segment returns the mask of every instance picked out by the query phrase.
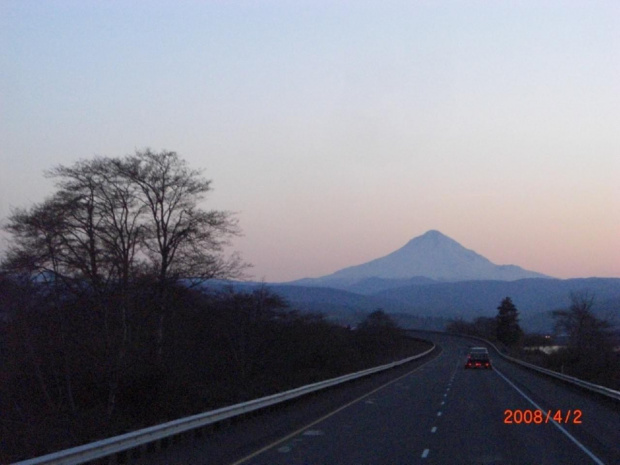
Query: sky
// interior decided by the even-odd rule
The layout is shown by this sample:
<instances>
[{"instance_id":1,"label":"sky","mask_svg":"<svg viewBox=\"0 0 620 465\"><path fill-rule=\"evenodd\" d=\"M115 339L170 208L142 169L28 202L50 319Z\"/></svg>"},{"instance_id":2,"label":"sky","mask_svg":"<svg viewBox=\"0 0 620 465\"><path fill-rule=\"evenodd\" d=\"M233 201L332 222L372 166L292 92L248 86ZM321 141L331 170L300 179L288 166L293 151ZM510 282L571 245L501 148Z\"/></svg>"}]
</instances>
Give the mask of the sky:
<instances>
[{"instance_id":1,"label":"sky","mask_svg":"<svg viewBox=\"0 0 620 465\"><path fill-rule=\"evenodd\" d=\"M50 195L55 187L42 171L95 156L120 156L146 148L175 151L211 179L213 189L202 207L235 212L244 235L234 239L230 250L237 250L254 267L247 271L253 279L273 282L325 275L390 253L430 229L436 229L498 264L514 264L556 277L620 277L620 1L572 1L359 1L285 0L246 1L0 0L0 222L5 221L12 208L28 207ZM8 244L6 234L0 241L0 254Z\"/></svg>"}]
</instances>

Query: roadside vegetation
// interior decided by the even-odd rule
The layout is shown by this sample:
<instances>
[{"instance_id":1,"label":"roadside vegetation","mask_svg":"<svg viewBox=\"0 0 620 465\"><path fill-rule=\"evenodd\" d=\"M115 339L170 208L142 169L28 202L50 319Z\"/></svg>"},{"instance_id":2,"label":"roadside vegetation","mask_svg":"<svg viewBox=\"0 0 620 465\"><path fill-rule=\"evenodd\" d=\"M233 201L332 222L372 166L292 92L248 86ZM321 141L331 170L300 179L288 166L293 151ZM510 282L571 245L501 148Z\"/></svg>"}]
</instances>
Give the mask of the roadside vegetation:
<instances>
[{"instance_id":1,"label":"roadside vegetation","mask_svg":"<svg viewBox=\"0 0 620 465\"><path fill-rule=\"evenodd\" d=\"M354 330L333 324L321 316L297 312L266 287L243 293L227 288L214 291L204 287L211 278L240 278L247 266L235 255L226 256L223 251L230 238L240 233L235 217L228 212L201 208L211 184L173 152L154 153L148 150L121 158L98 158L58 167L48 173L56 182L56 190L50 198L27 209L13 211L4 228L10 237L10 246L0 264L0 463L20 460L348 373L417 353L427 346L408 338L381 309L374 312Z\"/></svg>"},{"instance_id":2,"label":"roadside vegetation","mask_svg":"<svg viewBox=\"0 0 620 465\"><path fill-rule=\"evenodd\" d=\"M119 325L118 295L85 295L77 299L66 295L60 304L49 296L51 289L45 285L14 281L5 276L0 283L3 296L1 310L6 317L0 325L2 376L0 383L1 433L0 462L5 463L36 456L155 424L263 396L396 360L425 350L428 345L409 338L381 311L373 312L355 330L330 323L320 315L300 313L290 309L280 297L263 287L247 294L226 290L210 292L179 286L170 287L167 294L174 312L169 315L163 353L158 350L157 284L146 281L135 285L125 297L126 325ZM121 365L109 357L111 338L118 341L124 331L130 332L131 340ZM116 398L114 411L109 410L109 397L112 391Z\"/></svg>"},{"instance_id":3,"label":"roadside vegetation","mask_svg":"<svg viewBox=\"0 0 620 465\"><path fill-rule=\"evenodd\" d=\"M480 317L470 322L459 320L452 320L445 329L449 332L480 337L496 343L501 350L512 356L548 369L620 391L620 337L608 321L598 318L593 312L596 297L590 292L584 291L570 294L571 305L567 308L554 311L555 328L552 334L529 334L522 331L518 324L518 311L509 298L504 299L498 308L498 315L494 318Z\"/></svg>"}]
</instances>

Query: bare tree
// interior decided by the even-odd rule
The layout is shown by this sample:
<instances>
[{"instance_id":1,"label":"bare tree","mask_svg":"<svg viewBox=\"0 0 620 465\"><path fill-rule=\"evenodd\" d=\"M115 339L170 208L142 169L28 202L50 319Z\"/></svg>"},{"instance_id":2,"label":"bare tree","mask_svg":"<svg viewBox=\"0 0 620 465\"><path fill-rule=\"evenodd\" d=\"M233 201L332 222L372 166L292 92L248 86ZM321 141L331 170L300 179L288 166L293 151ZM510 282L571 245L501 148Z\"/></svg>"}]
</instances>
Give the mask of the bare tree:
<instances>
[{"instance_id":1,"label":"bare tree","mask_svg":"<svg viewBox=\"0 0 620 465\"><path fill-rule=\"evenodd\" d=\"M88 278L95 289L100 289L102 285L111 283L114 287L127 286L139 264L136 258L137 247L143 235L143 227L141 223L144 211L137 199L138 188L120 174L113 159L98 157L92 160L82 160L70 167L59 166L47 172L48 177L54 178L59 189L56 195L72 208L66 212L67 230L65 236L66 243L75 256L73 265L76 270L82 270L84 276Z\"/></svg>"},{"instance_id":2,"label":"bare tree","mask_svg":"<svg viewBox=\"0 0 620 465\"><path fill-rule=\"evenodd\" d=\"M176 281L183 278L209 279L216 277L238 277L245 266L236 254L226 260L222 254L223 247L227 245L230 237L239 234L238 223L230 212L212 210L208 211L201 209L199 204L210 190L211 181L203 178L201 170L193 170L174 152L163 151L157 154L148 149L115 161L120 173L140 188L139 200L147 212L148 219L143 222L147 231L144 242L145 250L160 282Z\"/></svg>"},{"instance_id":3,"label":"bare tree","mask_svg":"<svg viewBox=\"0 0 620 465\"><path fill-rule=\"evenodd\" d=\"M616 388L620 371L619 359L614 350L614 346L610 324L605 320L597 318L593 311L595 300L594 294L588 291L583 291L570 294L571 304L568 309L554 311L554 317L556 321L556 330L565 333L568 337L568 344L562 355L562 369L574 376L597 383Z\"/></svg>"},{"instance_id":4,"label":"bare tree","mask_svg":"<svg viewBox=\"0 0 620 465\"><path fill-rule=\"evenodd\" d=\"M61 213L64 228L61 233L62 252L66 266L64 274L82 282L88 283L88 289L94 292L93 311L101 313L103 335L106 349L101 364L107 367L109 385L108 416L114 411L119 384L126 361L127 350L131 343L131 318L127 301L130 284L136 277L135 270L139 268L139 263L136 259L137 248L144 229L140 222L144 212L136 198L137 187L119 174L116 164L111 159L98 157L92 160L82 160L69 167L59 166L47 172L48 177L55 178L58 190L54 197L54 201ZM119 296L114 305L102 305L100 297L113 290Z\"/></svg>"},{"instance_id":5,"label":"bare tree","mask_svg":"<svg viewBox=\"0 0 620 465\"><path fill-rule=\"evenodd\" d=\"M12 317L16 331L20 331L20 342L23 346L24 353L33 367L39 385L44 393L48 408L54 412L67 404L71 413L77 412L73 395L72 360L75 355L69 340L71 322L63 307L66 300L64 296L69 291L77 289L75 278L66 272L75 262L72 251L66 244L67 219L66 215L69 209L59 198L55 197L27 210L14 210L5 229L13 235L14 241L9 249L2 265L7 272L7 282L11 282L24 293L19 310ZM50 388L55 383L59 389Z\"/></svg>"},{"instance_id":6,"label":"bare tree","mask_svg":"<svg viewBox=\"0 0 620 465\"><path fill-rule=\"evenodd\" d=\"M12 214L5 229L13 236L13 243L4 266L29 272L50 272L61 277L86 281L94 290L100 290L111 284L115 287L136 278L139 273L147 270L163 284L182 280L239 277L246 266L235 253L227 258L223 252L231 237L241 233L233 213L217 210L205 210L199 205L211 188L211 181L203 178L201 170L192 170L176 153L164 151L159 153L146 150L121 158L98 158L80 161L71 166L59 166L47 172L47 176L55 179L57 191L51 198L27 211L19 209Z\"/></svg>"},{"instance_id":7,"label":"bare tree","mask_svg":"<svg viewBox=\"0 0 620 465\"><path fill-rule=\"evenodd\" d=\"M173 311L168 288L179 283L187 284L215 277L226 278L240 276L244 265L236 254L225 257L224 250L230 237L239 234L236 218L229 212L202 209L199 204L210 190L211 181L203 179L201 171L193 170L174 152L155 153L148 150L121 158L97 157L91 160L82 160L71 166L59 166L45 173L55 180L57 190L50 198L28 210L15 210L5 228L12 236L13 241L1 267L11 273L21 273L39 281L47 280L56 293L58 303L66 303L66 292L71 289L76 299L86 294L90 299L91 320L101 322L100 335L105 342L101 363L107 366L109 387L108 416L114 411L119 383L133 342L133 332L142 326L131 313L130 288L145 278L158 282L155 311L158 320L154 337L159 362L163 357L166 321Z\"/></svg>"},{"instance_id":8,"label":"bare tree","mask_svg":"<svg viewBox=\"0 0 620 465\"><path fill-rule=\"evenodd\" d=\"M588 291L570 293L571 306L566 310L557 310L552 313L556 321L556 330L563 332L568 336L568 347L584 353L589 353L598 350L604 350L610 343L609 330L610 326L608 322L600 319L595 316L592 310L595 302L595 298L594 294Z\"/></svg>"},{"instance_id":9,"label":"bare tree","mask_svg":"<svg viewBox=\"0 0 620 465\"><path fill-rule=\"evenodd\" d=\"M139 188L140 194L138 198L146 213L143 224L146 232L143 239L144 251L149 260L149 267L153 272L159 284L159 312L157 330L157 355L161 362L165 335L166 319L171 316L172 309L168 302L168 286L183 279L188 283L213 278L227 278L240 276L245 266L236 254L226 259L222 252L230 237L239 234L237 222L230 212L212 210L207 211L200 208L199 203L211 189L211 181L203 178L201 170L192 170L175 152L163 151L157 154L148 149L114 162L122 176Z\"/></svg>"}]
</instances>

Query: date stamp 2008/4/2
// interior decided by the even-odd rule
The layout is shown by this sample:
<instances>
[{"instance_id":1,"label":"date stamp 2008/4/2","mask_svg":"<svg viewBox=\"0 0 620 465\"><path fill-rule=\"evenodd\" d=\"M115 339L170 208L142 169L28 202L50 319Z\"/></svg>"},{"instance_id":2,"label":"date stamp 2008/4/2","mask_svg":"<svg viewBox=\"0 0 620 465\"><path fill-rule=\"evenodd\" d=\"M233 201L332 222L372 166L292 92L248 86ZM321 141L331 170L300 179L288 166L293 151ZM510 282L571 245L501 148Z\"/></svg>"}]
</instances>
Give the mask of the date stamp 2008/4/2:
<instances>
[{"instance_id":1,"label":"date stamp 2008/4/2","mask_svg":"<svg viewBox=\"0 0 620 465\"><path fill-rule=\"evenodd\" d=\"M516 409L517 410L507 409L504 412L504 424L545 424L554 421L561 424L581 424L582 411L578 409L565 411L559 410L552 411L533 410L528 409L524 410Z\"/></svg>"}]
</instances>

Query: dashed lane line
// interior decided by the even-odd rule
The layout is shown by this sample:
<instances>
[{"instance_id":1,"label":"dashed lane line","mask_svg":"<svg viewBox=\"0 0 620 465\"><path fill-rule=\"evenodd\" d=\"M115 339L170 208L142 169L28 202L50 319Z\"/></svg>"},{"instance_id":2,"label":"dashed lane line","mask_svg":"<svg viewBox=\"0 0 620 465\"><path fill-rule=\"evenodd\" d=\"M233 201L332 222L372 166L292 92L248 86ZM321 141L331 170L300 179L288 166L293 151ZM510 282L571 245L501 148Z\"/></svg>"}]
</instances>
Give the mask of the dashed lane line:
<instances>
[{"instance_id":1,"label":"dashed lane line","mask_svg":"<svg viewBox=\"0 0 620 465\"><path fill-rule=\"evenodd\" d=\"M232 463L231 465L239 465L277 446L302 433L313 426L327 419L352 405L353 405L390 385L395 383L417 371L423 371L421 369L431 362L437 360L443 356L443 350L437 357L427 361L422 365L393 380L381 386L342 406L322 417L266 446L250 454L243 458Z\"/></svg>"}]
</instances>

